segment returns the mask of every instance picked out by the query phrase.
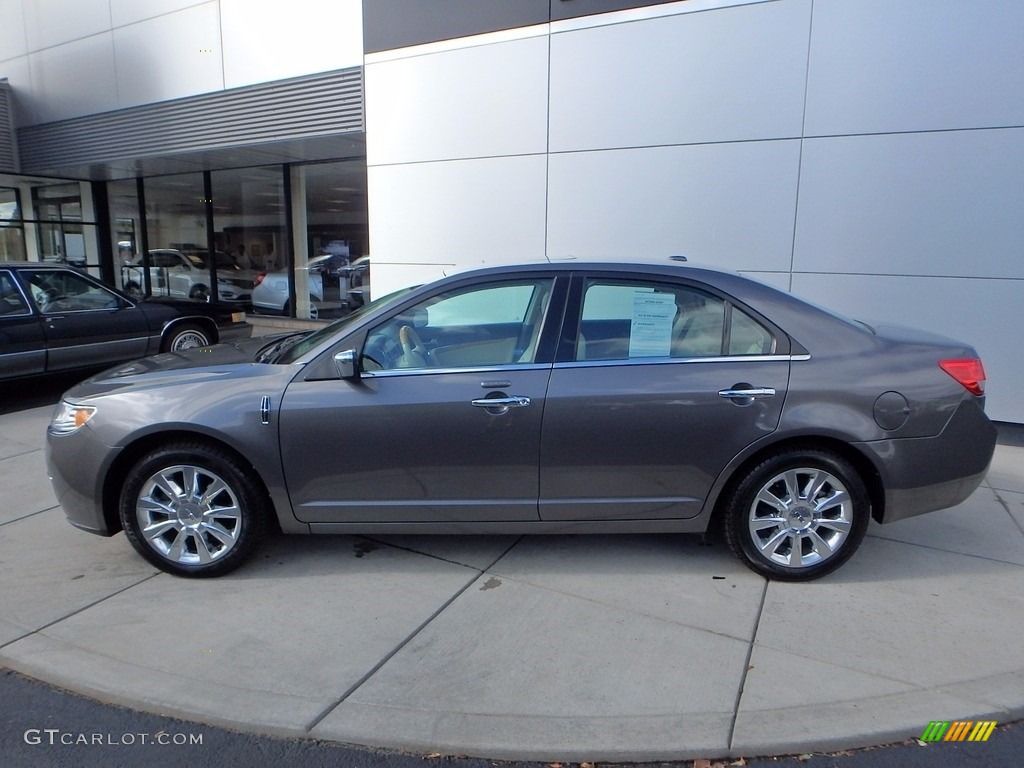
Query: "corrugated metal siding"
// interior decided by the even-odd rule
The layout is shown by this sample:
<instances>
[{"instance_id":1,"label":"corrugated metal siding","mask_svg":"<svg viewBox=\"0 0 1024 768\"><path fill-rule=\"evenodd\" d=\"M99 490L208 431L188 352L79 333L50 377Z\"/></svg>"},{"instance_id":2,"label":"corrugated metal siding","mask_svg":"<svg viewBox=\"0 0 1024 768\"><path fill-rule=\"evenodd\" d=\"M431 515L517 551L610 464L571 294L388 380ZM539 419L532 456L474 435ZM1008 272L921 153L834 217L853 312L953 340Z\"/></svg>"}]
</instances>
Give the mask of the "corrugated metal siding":
<instances>
[{"instance_id":1,"label":"corrugated metal siding","mask_svg":"<svg viewBox=\"0 0 1024 768\"><path fill-rule=\"evenodd\" d=\"M18 138L23 173L40 173L57 168L222 148L243 147L271 142L364 131L362 67L357 67L330 73L164 102L19 129Z\"/></svg>"},{"instance_id":2,"label":"corrugated metal siding","mask_svg":"<svg viewBox=\"0 0 1024 768\"><path fill-rule=\"evenodd\" d=\"M15 129L13 123L13 114L12 93L9 84L5 82L0 82L0 172L18 173L18 158Z\"/></svg>"}]
</instances>

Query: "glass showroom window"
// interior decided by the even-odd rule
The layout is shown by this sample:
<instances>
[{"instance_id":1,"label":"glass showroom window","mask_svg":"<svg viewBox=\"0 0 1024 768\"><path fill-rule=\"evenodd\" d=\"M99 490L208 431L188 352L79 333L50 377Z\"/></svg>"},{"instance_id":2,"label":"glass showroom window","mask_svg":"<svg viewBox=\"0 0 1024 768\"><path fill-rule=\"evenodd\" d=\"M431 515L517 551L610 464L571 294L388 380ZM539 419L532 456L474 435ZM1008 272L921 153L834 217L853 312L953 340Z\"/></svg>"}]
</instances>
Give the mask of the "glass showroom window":
<instances>
[{"instance_id":1,"label":"glass showroom window","mask_svg":"<svg viewBox=\"0 0 1024 768\"><path fill-rule=\"evenodd\" d=\"M0 260L21 261L26 260L23 226L17 189L0 187Z\"/></svg>"},{"instance_id":2,"label":"glass showroom window","mask_svg":"<svg viewBox=\"0 0 1024 768\"><path fill-rule=\"evenodd\" d=\"M146 225L149 252L146 256L152 295L204 300L211 295L211 281L208 254L204 182L202 173L194 173L144 179ZM136 286L144 286L144 273L141 265L133 271L133 278L125 282L126 289L133 293Z\"/></svg>"},{"instance_id":3,"label":"glass showroom window","mask_svg":"<svg viewBox=\"0 0 1024 768\"><path fill-rule=\"evenodd\" d=\"M141 275L142 225L140 219L140 207L138 197L138 182L134 180L108 182L107 189L111 222L112 251L115 257L115 282L118 287L137 297L142 296L144 289L144 280Z\"/></svg>"},{"instance_id":4,"label":"glass showroom window","mask_svg":"<svg viewBox=\"0 0 1024 768\"><path fill-rule=\"evenodd\" d=\"M255 298L260 302L254 309L291 315L288 291L267 292L266 288L279 281L287 285L288 265L288 236L282 166L274 166L218 171L211 173L213 200L214 241L219 254L219 283L222 294L228 291L227 284L236 291L232 299L249 303L257 281L262 282L269 273L272 277Z\"/></svg>"},{"instance_id":5,"label":"glass showroom window","mask_svg":"<svg viewBox=\"0 0 1024 768\"><path fill-rule=\"evenodd\" d=\"M363 262L349 269L349 265L368 254L367 186L365 158L292 167L292 206L295 230L295 283L298 291L305 282L319 318L341 317L360 304L368 291L369 267ZM305 267L312 259L314 265L312 269ZM298 299L296 304L301 308L304 304ZM311 316L300 312L299 317Z\"/></svg>"},{"instance_id":6,"label":"glass showroom window","mask_svg":"<svg viewBox=\"0 0 1024 768\"><path fill-rule=\"evenodd\" d=\"M95 223L83 217L83 210L87 210L91 219L91 200L83 206L81 185L75 182L56 185L34 187L32 191L34 218L36 222L39 254L41 261L63 263L82 268L90 268L98 274L98 254Z\"/></svg>"}]
</instances>

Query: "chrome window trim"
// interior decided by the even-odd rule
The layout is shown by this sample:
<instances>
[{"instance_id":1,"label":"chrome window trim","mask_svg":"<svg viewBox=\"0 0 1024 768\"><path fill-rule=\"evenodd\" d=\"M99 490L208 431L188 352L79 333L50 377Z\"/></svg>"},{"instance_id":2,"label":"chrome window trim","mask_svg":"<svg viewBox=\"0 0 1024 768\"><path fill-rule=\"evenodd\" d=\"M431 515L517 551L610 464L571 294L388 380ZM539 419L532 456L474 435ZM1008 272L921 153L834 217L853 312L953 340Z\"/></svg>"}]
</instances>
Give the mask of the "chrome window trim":
<instances>
[{"instance_id":1,"label":"chrome window trim","mask_svg":"<svg viewBox=\"0 0 1024 768\"><path fill-rule=\"evenodd\" d=\"M47 319L51 319L69 315L77 315L86 313L105 312L115 312L125 307L100 307L89 309L75 309L63 310L52 312L44 312L40 310L40 316Z\"/></svg>"},{"instance_id":2,"label":"chrome window trim","mask_svg":"<svg viewBox=\"0 0 1024 768\"><path fill-rule=\"evenodd\" d=\"M570 368L651 365L682 364L730 363L743 362L792 362L809 360L811 355L778 355L714 356L687 357L673 358L641 358L606 360L560 362L555 364L556 369Z\"/></svg>"},{"instance_id":3,"label":"chrome window trim","mask_svg":"<svg viewBox=\"0 0 1024 768\"><path fill-rule=\"evenodd\" d=\"M388 378L393 377L444 374L453 374L474 373L483 374L497 372L532 370L549 370L553 367L551 363L512 364L489 366L434 368L398 369L374 371L362 371L360 375L364 378Z\"/></svg>"}]
</instances>

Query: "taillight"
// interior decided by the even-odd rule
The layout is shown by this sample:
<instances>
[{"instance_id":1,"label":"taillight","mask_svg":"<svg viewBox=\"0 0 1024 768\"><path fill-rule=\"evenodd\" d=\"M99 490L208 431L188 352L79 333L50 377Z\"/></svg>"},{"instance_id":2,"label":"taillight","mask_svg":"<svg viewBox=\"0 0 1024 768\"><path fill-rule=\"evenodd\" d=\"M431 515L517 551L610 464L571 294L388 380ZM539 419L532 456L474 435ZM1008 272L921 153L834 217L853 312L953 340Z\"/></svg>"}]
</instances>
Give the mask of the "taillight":
<instances>
[{"instance_id":1,"label":"taillight","mask_svg":"<svg viewBox=\"0 0 1024 768\"><path fill-rule=\"evenodd\" d=\"M267 274L266 272L259 272L256 276L256 278L254 282L254 286L259 285L262 283Z\"/></svg>"},{"instance_id":2,"label":"taillight","mask_svg":"<svg viewBox=\"0 0 1024 768\"><path fill-rule=\"evenodd\" d=\"M986 376L981 360L976 358L964 358L962 359L949 359L940 361L939 365L941 369L951 376L971 393L977 396L983 395L985 390Z\"/></svg>"}]
</instances>

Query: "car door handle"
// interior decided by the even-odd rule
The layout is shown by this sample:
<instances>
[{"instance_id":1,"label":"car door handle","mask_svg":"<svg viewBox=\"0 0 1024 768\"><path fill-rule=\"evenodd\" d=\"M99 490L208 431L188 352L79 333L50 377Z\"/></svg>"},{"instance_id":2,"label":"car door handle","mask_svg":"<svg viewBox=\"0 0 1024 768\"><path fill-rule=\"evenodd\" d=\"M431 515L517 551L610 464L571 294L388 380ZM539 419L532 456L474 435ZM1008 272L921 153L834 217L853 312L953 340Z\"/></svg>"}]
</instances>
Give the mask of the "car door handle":
<instances>
[{"instance_id":1,"label":"car door handle","mask_svg":"<svg viewBox=\"0 0 1024 768\"><path fill-rule=\"evenodd\" d=\"M776 396L776 389L767 387L750 387L748 388L733 388L720 390L718 393L720 397L728 399L764 399Z\"/></svg>"},{"instance_id":2,"label":"car door handle","mask_svg":"<svg viewBox=\"0 0 1024 768\"><path fill-rule=\"evenodd\" d=\"M521 407L525 407L531 405L531 398L524 396L512 396L508 397L490 398L475 399L470 402L472 406L493 409L504 409Z\"/></svg>"}]
</instances>

